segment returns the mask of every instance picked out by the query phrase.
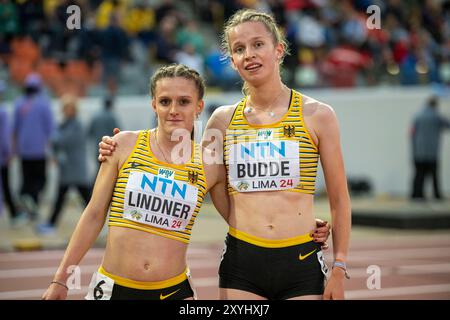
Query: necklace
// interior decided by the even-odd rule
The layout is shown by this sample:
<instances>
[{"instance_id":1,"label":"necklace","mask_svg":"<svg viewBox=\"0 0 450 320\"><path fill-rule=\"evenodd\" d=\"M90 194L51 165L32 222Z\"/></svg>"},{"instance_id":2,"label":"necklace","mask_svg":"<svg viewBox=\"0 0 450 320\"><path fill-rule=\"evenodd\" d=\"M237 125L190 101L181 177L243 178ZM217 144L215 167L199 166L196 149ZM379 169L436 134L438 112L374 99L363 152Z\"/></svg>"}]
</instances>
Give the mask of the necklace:
<instances>
[{"instance_id":1,"label":"necklace","mask_svg":"<svg viewBox=\"0 0 450 320\"><path fill-rule=\"evenodd\" d=\"M279 98L282 94L285 88L287 88L284 84L283 87L281 91L280 92L270 104L269 106L270 107L265 110L261 109L262 108L257 108L251 103L254 106L249 106L245 108L244 112L249 114L253 112L253 110L265 111L270 117L274 117L275 115L275 114L272 110L273 107L275 103ZM249 100L248 102L250 102Z\"/></svg>"},{"instance_id":2,"label":"necklace","mask_svg":"<svg viewBox=\"0 0 450 320\"><path fill-rule=\"evenodd\" d=\"M163 156L164 159L166 163L171 163L167 158L163 150L160 146L158 142L157 134L157 130L156 128L154 132L155 140L156 144L159 150Z\"/></svg>"}]
</instances>

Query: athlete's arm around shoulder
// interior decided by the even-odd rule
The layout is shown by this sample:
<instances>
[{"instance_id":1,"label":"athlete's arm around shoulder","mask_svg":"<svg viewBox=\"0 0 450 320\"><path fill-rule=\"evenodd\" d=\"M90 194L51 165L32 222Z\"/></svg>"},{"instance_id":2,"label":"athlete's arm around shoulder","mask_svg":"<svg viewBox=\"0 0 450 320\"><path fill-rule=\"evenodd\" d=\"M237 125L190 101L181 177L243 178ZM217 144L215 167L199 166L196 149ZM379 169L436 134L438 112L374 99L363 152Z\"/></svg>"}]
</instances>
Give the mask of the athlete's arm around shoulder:
<instances>
[{"instance_id":1,"label":"athlete's arm around shoulder","mask_svg":"<svg viewBox=\"0 0 450 320\"><path fill-rule=\"evenodd\" d=\"M213 113L207 123L201 144L203 148L203 161L205 170L205 174L207 179L209 192L214 205L225 220L228 221L229 209L229 197L227 192L226 179L226 172L223 157L223 143L226 131L235 111L236 105L227 105L218 107Z\"/></svg>"},{"instance_id":2,"label":"athlete's arm around shoulder","mask_svg":"<svg viewBox=\"0 0 450 320\"><path fill-rule=\"evenodd\" d=\"M217 108L212 114L207 123L203 137L202 142L202 146L209 147L209 149L213 151L218 147L222 147L225 134L227 128L230 123L237 105L225 105ZM211 143L214 147L210 146ZM215 144L220 144L220 146L218 145Z\"/></svg>"},{"instance_id":3,"label":"athlete's arm around shoulder","mask_svg":"<svg viewBox=\"0 0 450 320\"><path fill-rule=\"evenodd\" d=\"M129 153L137 137L136 133L128 132L124 132L112 137L117 143L117 150L101 164L95 183L90 201L83 212L75 229L59 267L55 275L54 280L65 283L69 275L67 271L70 266L78 265L86 253L91 247L103 227L111 199L117 176L119 169ZM66 296L65 288L57 284L51 284L43 297L45 299L64 299Z\"/></svg>"}]
</instances>

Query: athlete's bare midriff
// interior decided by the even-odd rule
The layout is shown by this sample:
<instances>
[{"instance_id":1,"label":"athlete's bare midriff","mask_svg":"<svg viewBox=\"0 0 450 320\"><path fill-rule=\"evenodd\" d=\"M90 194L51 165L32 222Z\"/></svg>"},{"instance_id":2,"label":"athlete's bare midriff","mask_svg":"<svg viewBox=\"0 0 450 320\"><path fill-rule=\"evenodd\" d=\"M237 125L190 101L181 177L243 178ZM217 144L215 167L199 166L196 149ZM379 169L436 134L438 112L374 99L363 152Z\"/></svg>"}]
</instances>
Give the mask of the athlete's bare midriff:
<instances>
[{"instance_id":1,"label":"athlete's bare midriff","mask_svg":"<svg viewBox=\"0 0 450 320\"><path fill-rule=\"evenodd\" d=\"M179 275L186 269L186 253L188 245L180 241L174 240L145 232L129 228L110 226L105 253L102 264L103 268L108 272L115 275L132 280L146 282L162 281Z\"/></svg>"},{"instance_id":2,"label":"athlete's bare midriff","mask_svg":"<svg viewBox=\"0 0 450 320\"><path fill-rule=\"evenodd\" d=\"M270 239L284 239L299 236L311 232L315 227L315 219L313 211L313 195L287 191L269 192L261 192L241 193L231 196L231 209L229 219L230 226L238 230L261 238Z\"/></svg>"}]
</instances>

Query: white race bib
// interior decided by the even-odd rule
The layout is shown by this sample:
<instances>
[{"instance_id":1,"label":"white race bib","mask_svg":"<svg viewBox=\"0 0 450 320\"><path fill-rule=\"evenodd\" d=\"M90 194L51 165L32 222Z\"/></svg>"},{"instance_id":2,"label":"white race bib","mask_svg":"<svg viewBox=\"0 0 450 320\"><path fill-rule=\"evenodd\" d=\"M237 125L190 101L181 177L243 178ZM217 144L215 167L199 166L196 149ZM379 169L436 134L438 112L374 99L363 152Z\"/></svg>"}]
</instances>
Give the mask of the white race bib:
<instances>
[{"instance_id":1,"label":"white race bib","mask_svg":"<svg viewBox=\"0 0 450 320\"><path fill-rule=\"evenodd\" d=\"M186 182L180 181L174 179L174 173L172 169L160 169L158 175L144 172L132 171L129 176L125 192L123 218L140 223L168 230L175 231L184 230L191 219L192 215L195 210L197 201L198 188Z\"/></svg>"},{"instance_id":2,"label":"white race bib","mask_svg":"<svg viewBox=\"0 0 450 320\"><path fill-rule=\"evenodd\" d=\"M98 272L95 272L92 277L89 287L88 292L85 298L87 300L110 300L111 298L114 284L114 280Z\"/></svg>"},{"instance_id":3,"label":"white race bib","mask_svg":"<svg viewBox=\"0 0 450 320\"><path fill-rule=\"evenodd\" d=\"M324 274L326 280L328 277L328 272L329 270L327 265L326 264L323 253L324 252L320 251L318 252L317 253L317 257L320 264L322 273Z\"/></svg>"},{"instance_id":4,"label":"white race bib","mask_svg":"<svg viewBox=\"0 0 450 320\"><path fill-rule=\"evenodd\" d=\"M229 155L229 182L233 188L239 192L269 191L291 189L296 187L300 181L299 156L299 146L298 141L265 139L261 141L251 142L240 142L230 146Z\"/></svg>"}]
</instances>

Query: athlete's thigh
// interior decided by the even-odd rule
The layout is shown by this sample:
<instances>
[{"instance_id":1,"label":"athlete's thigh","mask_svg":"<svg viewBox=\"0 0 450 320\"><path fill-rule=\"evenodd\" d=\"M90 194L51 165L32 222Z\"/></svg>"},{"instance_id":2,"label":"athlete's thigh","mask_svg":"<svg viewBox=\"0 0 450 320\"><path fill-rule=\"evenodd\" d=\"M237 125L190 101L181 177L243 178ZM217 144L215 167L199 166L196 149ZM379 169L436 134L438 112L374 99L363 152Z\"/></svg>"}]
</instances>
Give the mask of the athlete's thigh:
<instances>
[{"instance_id":1,"label":"athlete's thigh","mask_svg":"<svg viewBox=\"0 0 450 320\"><path fill-rule=\"evenodd\" d=\"M222 300L267 300L266 298L250 292L236 289L223 288L219 288L219 299Z\"/></svg>"},{"instance_id":2,"label":"athlete's thigh","mask_svg":"<svg viewBox=\"0 0 450 320\"><path fill-rule=\"evenodd\" d=\"M321 295L306 295L304 296L300 296L287 299L288 300L323 300L323 296Z\"/></svg>"}]
</instances>

